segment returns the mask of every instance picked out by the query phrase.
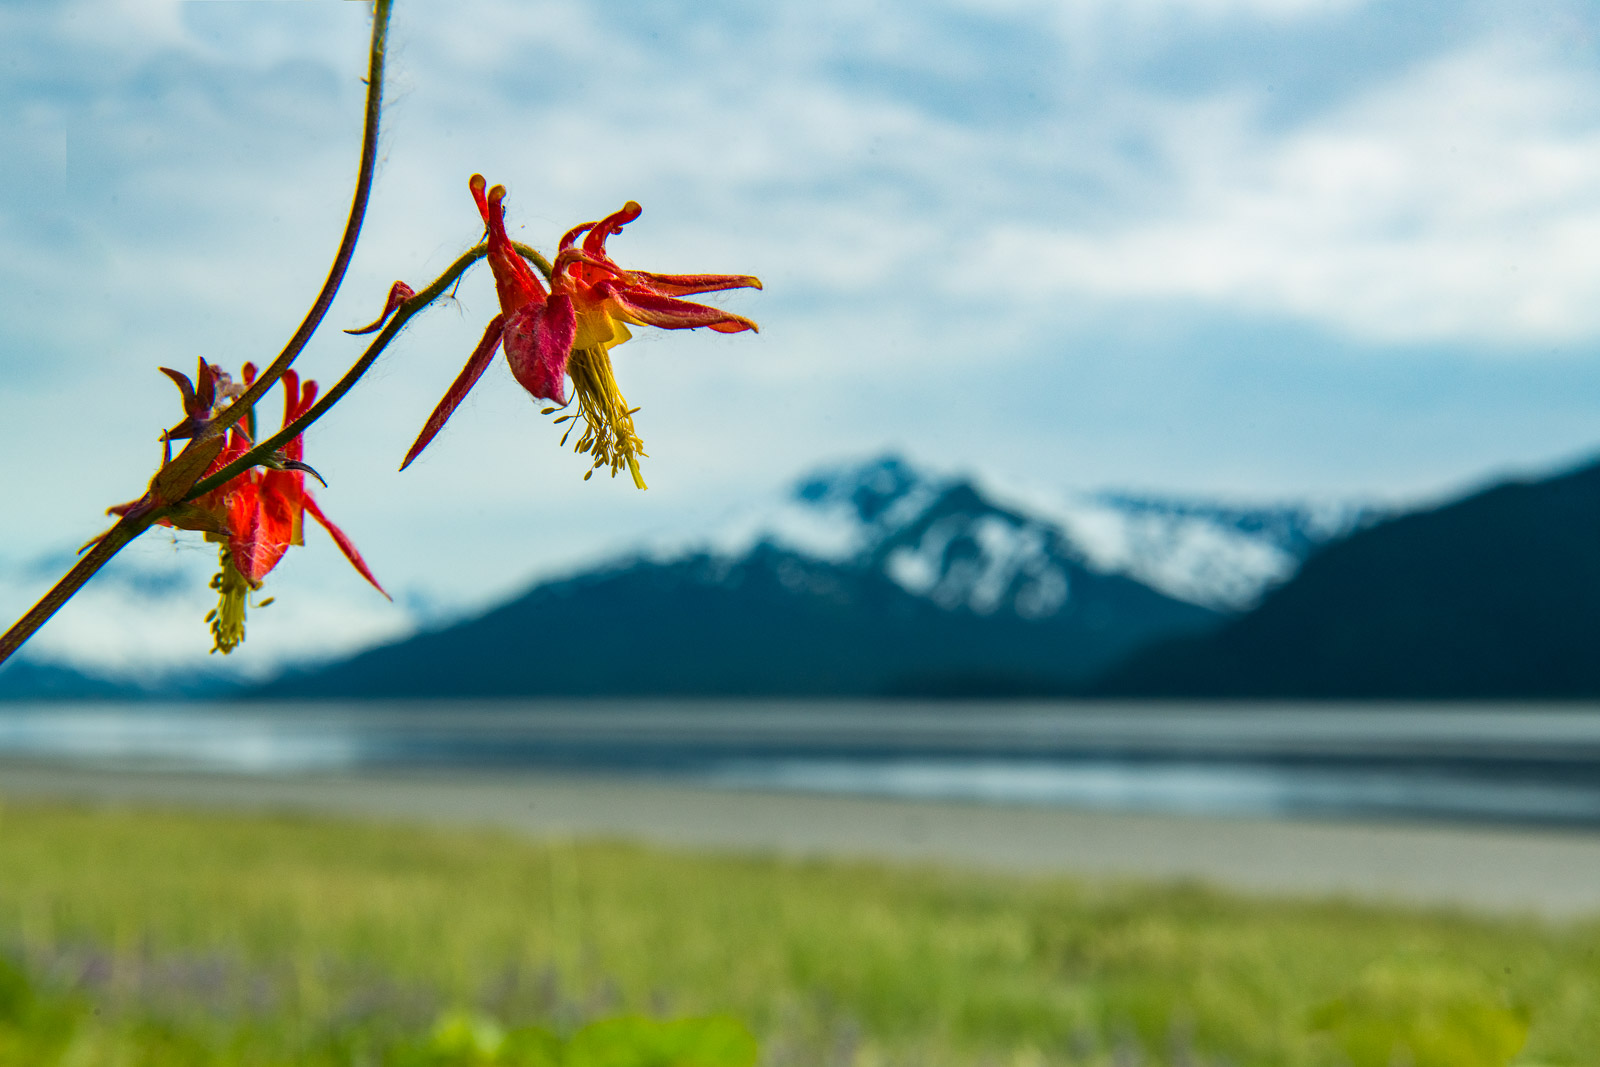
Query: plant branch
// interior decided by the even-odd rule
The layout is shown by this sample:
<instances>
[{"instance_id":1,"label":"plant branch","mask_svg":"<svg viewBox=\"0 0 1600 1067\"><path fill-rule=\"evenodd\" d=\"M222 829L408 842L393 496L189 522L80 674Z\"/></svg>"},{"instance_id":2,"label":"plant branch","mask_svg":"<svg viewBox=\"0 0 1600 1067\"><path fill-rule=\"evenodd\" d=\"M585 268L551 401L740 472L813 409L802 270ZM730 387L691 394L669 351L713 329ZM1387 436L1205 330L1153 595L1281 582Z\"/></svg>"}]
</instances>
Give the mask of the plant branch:
<instances>
[{"instance_id":1,"label":"plant branch","mask_svg":"<svg viewBox=\"0 0 1600 1067\"><path fill-rule=\"evenodd\" d=\"M47 621L102 567L123 547L142 533L154 520L154 513L148 513L137 518L123 518L110 528L61 580L0 638L0 665L4 662Z\"/></svg>"},{"instance_id":2,"label":"plant branch","mask_svg":"<svg viewBox=\"0 0 1600 1067\"><path fill-rule=\"evenodd\" d=\"M208 437L224 432L244 415L291 365L320 325L337 294L358 241L370 195L377 155L387 30L393 0L374 0L374 7L362 148L357 183L345 232L324 285L304 319L277 358L262 371L250 388L214 418L207 432Z\"/></svg>"},{"instance_id":3,"label":"plant branch","mask_svg":"<svg viewBox=\"0 0 1600 1067\"><path fill-rule=\"evenodd\" d=\"M354 386L411 318L447 291L463 273L486 254L487 244L480 243L461 255L430 285L399 305L385 326L356 362L313 406L274 435L254 445L247 453L196 483L184 499L191 500L215 489L252 467L261 464L316 422Z\"/></svg>"}]
</instances>

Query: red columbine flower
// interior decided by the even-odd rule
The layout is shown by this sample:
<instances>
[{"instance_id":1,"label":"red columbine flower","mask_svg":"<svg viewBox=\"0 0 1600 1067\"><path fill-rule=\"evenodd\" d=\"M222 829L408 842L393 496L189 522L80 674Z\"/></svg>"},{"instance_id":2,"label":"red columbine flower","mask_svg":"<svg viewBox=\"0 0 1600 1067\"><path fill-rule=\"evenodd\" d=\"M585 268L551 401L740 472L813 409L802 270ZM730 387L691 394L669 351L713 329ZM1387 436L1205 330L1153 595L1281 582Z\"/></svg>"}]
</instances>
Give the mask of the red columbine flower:
<instances>
[{"instance_id":1,"label":"red columbine flower","mask_svg":"<svg viewBox=\"0 0 1600 1067\"><path fill-rule=\"evenodd\" d=\"M324 514L304 483L307 471L321 480L303 461L303 437L297 436L282 448L269 467L248 470L216 491L224 508L228 532L221 553L222 568L211 584L220 592L219 606L211 619L217 650L228 652L243 640L245 605L249 592L260 588L263 578L276 566L291 545L303 545L303 517L307 514L325 529L354 568L380 593L388 597L347 535ZM302 385L295 370L285 371L281 381L285 396L284 427L314 405L318 384L309 380ZM219 461L224 464L249 449L249 439L235 427ZM244 372L247 386L254 376L254 367L247 365ZM224 540L223 536L208 534L208 539Z\"/></svg>"},{"instance_id":2,"label":"red columbine flower","mask_svg":"<svg viewBox=\"0 0 1600 1067\"><path fill-rule=\"evenodd\" d=\"M433 439L503 345L513 377L533 396L567 406L566 376L572 379L579 410L556 421L581 416L586 427L575 448L594 457L592 471L608 465L613 476L625 465L639 488L646 488L635 458L644 454L631 419L633 413L616 386L608 349L629 339L628 324L671 329L709 328L725 334L757 329L755 322L716 308L679 299L686 295L762 285L754 276L668 275L622 269L608 255L605 242L642 213L639 205L631 201L606 219L577 226L563 237L546 286L534 268L514 248L505 229L502 185L487 189L484 177L474 174L468 183L488 231L488 257L501 307L463 370L429 418L401 466L403 470ZM395 288L385 318L398 304Z\"/></svg>"},{"instance_id":3,"label":"red columbine flower","mask_svg":"<svg viewBox=\"0 0 1600 1067\"><path fill-rule=\"evenodd\" d=\"M292 545L303 545L303 516L307 514L324 527L356 570L387 597L350 539L326 517L304 484L306 472L321 479L303 460L303 437L296 436L262 467L249 469L196 500L162 524L206 531L207 540L220 542L221 569L210 584L220 593L219 605L208 616L215 642L213 650L229 653L243 641L247 600ZM180 372L162 368L183 393L185 420L162 435L164 441L203 436L215 414L214 405L238 395L254 381L256 370L252 363L243 367L243 387L234 387L227 375L201 360L197 385ZM316 400L316 382L301 383L295 371L287 370L280 381L285 393L285 426L309 409ZM247 453L253 445L248 430L236 422L204 472L207 477ZM140 500L108 509L116 515L172 502L156 499L154 489Z\"/></svg>"}]
</instances>

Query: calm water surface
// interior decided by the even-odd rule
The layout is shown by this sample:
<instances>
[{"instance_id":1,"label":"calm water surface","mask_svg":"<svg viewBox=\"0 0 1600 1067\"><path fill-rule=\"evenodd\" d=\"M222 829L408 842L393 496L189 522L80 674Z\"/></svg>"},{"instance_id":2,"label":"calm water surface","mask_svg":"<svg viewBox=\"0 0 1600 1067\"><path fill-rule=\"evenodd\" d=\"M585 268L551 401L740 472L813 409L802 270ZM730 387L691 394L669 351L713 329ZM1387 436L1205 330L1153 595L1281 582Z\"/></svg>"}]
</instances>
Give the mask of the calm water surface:
<instances>
[{"instance_id":1,"label":"calm water surface","mask_svg":"<svg viewBox=\"0 0 1600 1067\"><path fill-rule=\"evenodd\" d=\"M1194 814L1423 818L1600 827L1600 707L1453 705L1223 705L751 703L429 703L245 705L0 705L0 759L271 776L429 768L461 772L530 770L671 777L735 789L771 789Z\"/></svg>"}]
</instances>

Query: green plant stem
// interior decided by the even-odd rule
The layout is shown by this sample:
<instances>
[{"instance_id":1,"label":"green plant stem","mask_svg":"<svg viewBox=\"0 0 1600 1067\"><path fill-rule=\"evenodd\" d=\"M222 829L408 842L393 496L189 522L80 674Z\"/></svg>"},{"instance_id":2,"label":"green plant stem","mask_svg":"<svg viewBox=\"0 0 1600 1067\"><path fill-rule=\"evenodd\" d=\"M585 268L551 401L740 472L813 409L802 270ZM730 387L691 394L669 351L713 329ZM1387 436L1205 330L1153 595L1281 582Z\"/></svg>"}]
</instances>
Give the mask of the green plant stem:
<instances>
[{"instance_id":1,"label":"green plant stem","mask_svg":"<svg viewBox=\"0 0 1600 1067\"><path fill-rule=\"evenodd\" d=\"M123 547L147 529L154 517L153 513L134 519L122 518L101 537L64 577L0 638L0 663L4 663L22 644L60 609L91 577Z\"/></svg>"},{"instance_id":2,"label":"green plant stem","mask_svg":"<svg viewBox=\"0 0 1600 1067\"><path fill-rule=\"evenodd\" d=\"M206 437L224 432L248 412L260 398L289 368L320 325L337 294L358 241L370 197L377 155L387 30L393 0L374 0L374 6L362 148L357 182L345 231L326 281L303 321L275 360L264 369L246 391L211 421Z\"/></svg>"}]
</instances>

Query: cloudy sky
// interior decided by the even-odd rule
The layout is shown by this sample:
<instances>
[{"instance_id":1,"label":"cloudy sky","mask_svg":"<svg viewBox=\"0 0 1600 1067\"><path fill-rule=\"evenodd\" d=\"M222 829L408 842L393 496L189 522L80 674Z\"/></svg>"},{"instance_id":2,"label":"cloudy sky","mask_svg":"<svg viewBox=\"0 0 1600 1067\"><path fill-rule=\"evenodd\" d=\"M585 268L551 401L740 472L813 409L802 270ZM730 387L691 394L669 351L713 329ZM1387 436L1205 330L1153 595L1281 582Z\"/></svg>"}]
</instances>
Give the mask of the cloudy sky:
<instances>
[{"instance_id":1,"label":"cloudy sky","mask_svg":"<svg viewBox=\"0 0 1600 1067\"><path fill-rule=\"evenodd\" d=\"M312 432L307 457L331 482L318 498L361 546L398 606L372 595L317 531L269 579L278 602L253 616L240 670L376 639L654 536L697 529L742 500L773 492L810 465L897 450L932 470L981 472L1054 488L1125 488L1250 500L1345 497L1428 500L1512 471L1544 471L1600 450L1600 11L1588 0L819 0L460 0L447 4L398 1L380 168L367 232L329 325L368 321L394 278L423 284L480 234L465 182L474 170L508 186L512 231L537 246L634 198L646 211L611 247L621 263L653 270L758 273L767 290L727 294L722 305L761 322L761 335L641 332L616 358L648 450L649 493L594 479L498 364L419 464L398 475L398 460L496 309L483 272L410 328L345 404ZM0 13L0 450L0 614L16 617L104 523L103 508L143 491L178 396L155 367L270 360L305 311L337 242L356 162L368 7L334 0L20 0ZM35 655L110 663L189 663L201 658L213 547L155 534L36 641ZM328 328L301 360L306 373L331 381L360 346Z\"/></svg>"}]
</instances>

